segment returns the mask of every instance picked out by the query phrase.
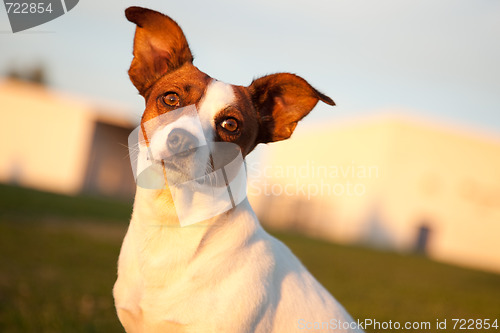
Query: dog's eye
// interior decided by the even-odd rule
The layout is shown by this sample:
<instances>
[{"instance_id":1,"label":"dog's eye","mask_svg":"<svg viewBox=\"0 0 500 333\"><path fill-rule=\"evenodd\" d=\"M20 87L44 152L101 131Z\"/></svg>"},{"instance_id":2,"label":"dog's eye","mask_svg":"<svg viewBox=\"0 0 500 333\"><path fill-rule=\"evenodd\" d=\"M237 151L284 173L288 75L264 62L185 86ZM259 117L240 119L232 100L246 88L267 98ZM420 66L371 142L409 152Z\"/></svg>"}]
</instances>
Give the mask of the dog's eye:
<instances>
[{"instance_id":1,"label":"dog's eye","mask_svg":"<svg viewBox=\"0 0 500 333\"><path fill-rule=\"evenodd\" d=\"M220 123L221 127L230 132L235 132L238 128L238 123L236 119L234 118L227 118Z\"/></svg>"},{"instance_id":2,"label":"dog's eye","mask_svg":"<svg viewBox=\"0 0 500 333\"><path fill-rule=\"evenodd\" d=\"M165 105L171 107L179 106L180 104L180 100L179 96L175 93L171 92L168 92L162 96L162 100Z\"/></svg>"}]
</instances>

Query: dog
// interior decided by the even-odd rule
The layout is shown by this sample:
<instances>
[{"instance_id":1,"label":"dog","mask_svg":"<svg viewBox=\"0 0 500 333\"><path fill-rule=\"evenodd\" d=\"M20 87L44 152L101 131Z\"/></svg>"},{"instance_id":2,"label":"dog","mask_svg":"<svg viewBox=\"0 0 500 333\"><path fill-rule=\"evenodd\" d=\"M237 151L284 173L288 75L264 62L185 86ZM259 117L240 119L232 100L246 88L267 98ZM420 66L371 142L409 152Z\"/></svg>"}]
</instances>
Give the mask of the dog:
<instances>
[{"instance_id":1,"label":"dog","mask_svg":"<svg viewBox=\"0 0 500 333\"><path fill-rule=\"evenodd\" d=\"M207 208L196 204L197 189L203 182L197 182L175 200L172 194L194 176L201 163L212 163L209 157L193 150L202 141L233 144L244 158L260 143L276 142L290 137L299 121L309 113L319 101L334 106L333 100L315 89L301 77L288 73L271 74L254 80L248 87L232 85L215 80L193 65L193 57L184 34L176 22L161 13L141 7L131 7L125 10L126 19L136 24L132 61L128 76L147 103L141 121L141 128L150 127L141 147L159 159L169 151L183 155L161 165L156 174L161 177L168 169L170 177L162 188L148 188L137 186L131 221L123 242L118 262L118 276L113 291L118 318L127 332L252 332L277 333L299 332L309 328L318 331L361 332L347 312L307 270L285 245L264 231L246 198L241 198L222 213L185 227L181 227L177 203L196 212ZM203 130L190 126L182 128L155 123L156 119L192 105ZM196 155L196 164L191 158Z\"/></svg>"}]
</instances>

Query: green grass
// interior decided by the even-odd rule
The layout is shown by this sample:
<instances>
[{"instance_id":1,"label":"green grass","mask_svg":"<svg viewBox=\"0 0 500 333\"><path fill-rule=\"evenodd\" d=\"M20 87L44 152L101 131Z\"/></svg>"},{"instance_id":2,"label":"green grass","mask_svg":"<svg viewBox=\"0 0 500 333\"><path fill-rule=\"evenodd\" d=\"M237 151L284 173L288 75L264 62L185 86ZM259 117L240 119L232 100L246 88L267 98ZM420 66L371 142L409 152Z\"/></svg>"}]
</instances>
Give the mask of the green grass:
<instances>
[{"instance_id":1,"label":"green grass","mask_svg":"<svg viewBox=\"0 0 500 333\"><path fill-rule=\"evenodd\" d=\"M111 292L116 274L116 261L119 251L120 240L93 236L89 234L82 234L75 229L64 226L8 221L1 221L0 226L0 249L3 258L0 264L0 332L118 332L122 331L114 311Z\"/></svg>"},{"instance_id":2,"label":"green grass","mask_svg":"<svg viewBox=\"0 0 500 333\"><path fill-rule=\"evenodd\" d=\"M454 318L482 318L499 319L500 326L500 275L471 270L435 262L421 256L411 255L403 255L357 247L342 246L294 235L281 235L276 236L284 241L303 262L314 276L344 305L355 318L364 319L369 318L381 321L429 321L434 324L437 319L446 319L449 323Z\"/></svg>"},{"instance_id":3,"label":"green grass","mask_svg":"<svg viewBox=\"0 0 500 333\"><path fill-rule=\"evenodd\" d=\"M11 218L31 221L46 218L51 218L62 219L60 218L94 219L110 221L126 221L130 218L131 212L132 204L126 202L87 196L72 197L32 190L0 184L0 218Z\"/></svg>"},{"instance_id":4,"label":"green grass","mask_svg":"<svg viewBox=\"0 0 500 333\"><path fill-rule=\"evenodd\" d=\"M116 263L122 238L130 215L131 205L118 202L87 197L68 197L0 185L0 321L0 332L123 332L115 314L111 292L116 276ZM357 247L341 246L296 235L279 233L277 237L286 243L326 288L330 290L355 318L369 318L381 321L429 321L434 324L437 319L447 319L449 332L452 318L500 318L500 275L465 269L434 262L420 256L402 255Z\"/></svg>"}]
</instances>

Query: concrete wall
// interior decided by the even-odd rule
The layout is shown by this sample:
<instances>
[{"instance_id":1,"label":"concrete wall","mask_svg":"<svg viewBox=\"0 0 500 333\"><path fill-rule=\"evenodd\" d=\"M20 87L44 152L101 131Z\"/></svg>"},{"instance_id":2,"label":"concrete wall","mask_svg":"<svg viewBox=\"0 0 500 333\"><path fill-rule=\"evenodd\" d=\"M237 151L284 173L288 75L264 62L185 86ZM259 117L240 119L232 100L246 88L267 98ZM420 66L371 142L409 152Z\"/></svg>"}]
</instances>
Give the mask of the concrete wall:
<instances>
[{"instance_id":1,"label":"concrete wall","mask_svg":"<svg viewBox=\"0 0 500 333\"><path fill-rule=\"evenodd\" d=\"M128 156L127 139L129 134L135 126L122 115L123 111L115 109L99 112L94 104L72 96L66 96L35 84L9 80L0 83L0 182L14 184L46 191L72 195L83 192L125 199L131 199L136 191Z\"/></svg>"},{"instance_id":2,"label":"concrete wall","mask_svg":"<svg viewBox=\"0 0 500 333\"><path fill-rule=\"evenodd\" d=\"M500 141L428 123L394 117L383 118L340 126L327 126L266 147L261 165L250 168L251 184L249 195L253 197L257 212L263 220L276 227L303 230L313 235L343 243L362 243L402 251L419 251L439 260L500 272L500 149Z\"/></svg>"},{"instance_id":3,"label":"concrete wall","mask_svg":"<svg viewBox=\"0 0 500 333\"><path fill-rule=\"evenodd\" d=\"M93 116L88 106L74 101L66 100L56 95L40 86L12 81L0 82L0 143L0 181L43 190L69 194L75 194L81 189L89 152L91 135L93 128Z\"/></svg>"}]
</instances>

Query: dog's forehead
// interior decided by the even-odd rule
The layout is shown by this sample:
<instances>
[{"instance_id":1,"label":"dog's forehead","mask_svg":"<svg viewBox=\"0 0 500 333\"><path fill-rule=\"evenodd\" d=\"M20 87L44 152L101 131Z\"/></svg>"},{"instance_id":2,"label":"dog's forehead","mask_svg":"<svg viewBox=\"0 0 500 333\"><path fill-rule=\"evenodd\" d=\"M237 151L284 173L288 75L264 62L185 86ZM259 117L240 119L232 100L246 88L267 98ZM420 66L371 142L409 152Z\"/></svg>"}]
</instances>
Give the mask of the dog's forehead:
<instances>
[{"instance_id":1,"label":"dog's forehead","mask_svg":"<svg viewBox=\"0 0 500 333\"><path fill-rule=\"evenodd\" d=\"M213 79L208 85L202 98L197 106L200 119L202 123L215 126L214 121L217 114L236 102L236 97L233 85L229 84Z\"/></svg>"}]
</instances>

